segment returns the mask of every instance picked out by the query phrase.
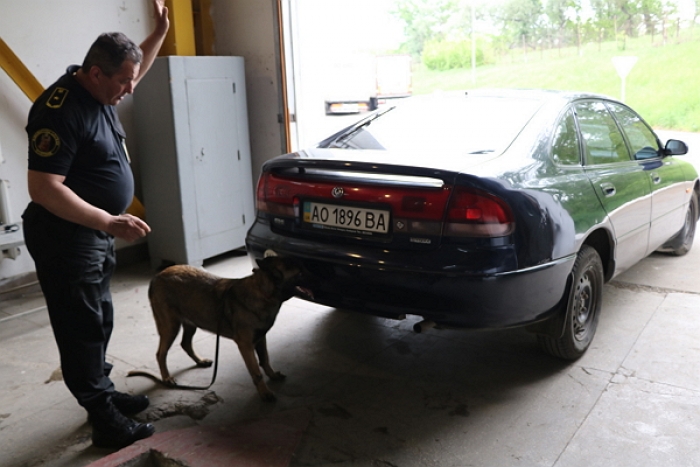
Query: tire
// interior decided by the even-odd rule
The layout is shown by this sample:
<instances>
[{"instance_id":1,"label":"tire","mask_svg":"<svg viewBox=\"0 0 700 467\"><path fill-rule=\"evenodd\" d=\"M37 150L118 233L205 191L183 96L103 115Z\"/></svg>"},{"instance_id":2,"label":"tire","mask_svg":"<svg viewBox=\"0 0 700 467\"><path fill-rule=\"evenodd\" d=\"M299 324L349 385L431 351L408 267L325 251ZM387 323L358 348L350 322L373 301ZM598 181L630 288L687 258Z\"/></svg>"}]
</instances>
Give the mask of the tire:
<instances>
[{"instance_id":1,"label":"tire","mask_svg":"<svg viewBox=\"0 0 700 467\"><path fill-rule=\"evenodd\" d=\"M693 194L689 203L684 225L680 232L672 239L665 243L659 251L676 256L683 256L689 252L693 243L696 230L696 226L698 219L698 200L697 195Z\"/></svg>"},{"instance_id":2,"label":"tire","mask_svg":"<svg viewBox=\"0 0 700 467\"><path fill-rule=\"evenodd\" d=\"M563 336L556 338L546 335L538 335L538 342L544 351L558 358L572 361L581 357L591 344L597 328L602 302L603 279L604 273L601 259L596 250L588 245L583 245L576 258L572 272L573 284L566 311Z\"/></svg>"}]
</instances>

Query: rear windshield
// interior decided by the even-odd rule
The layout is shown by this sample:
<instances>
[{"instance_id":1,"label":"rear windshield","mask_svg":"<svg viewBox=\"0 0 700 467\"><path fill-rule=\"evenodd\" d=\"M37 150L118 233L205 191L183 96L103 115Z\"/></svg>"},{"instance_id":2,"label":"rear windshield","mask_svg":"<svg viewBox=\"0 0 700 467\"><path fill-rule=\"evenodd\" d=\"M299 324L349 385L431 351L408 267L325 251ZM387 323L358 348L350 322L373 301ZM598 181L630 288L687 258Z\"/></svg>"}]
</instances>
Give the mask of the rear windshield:
<instances>
[{"instance_id":1,"label":"rear windshield","mask_svg":"<svg viewBox=\"0 0 700 467\"><path fill-rule=\"evenodd\" d=\"M439 151L458 155L500 153L507 148L542 104L542 100L521 98L484 96L470 96L450 94L443 96L419 96L391 101L380 112L390 107L395 107L348 137L339 139L330 147L337 147L357 149L382 149L402 151Z\"/></svg>"}]
</instances>

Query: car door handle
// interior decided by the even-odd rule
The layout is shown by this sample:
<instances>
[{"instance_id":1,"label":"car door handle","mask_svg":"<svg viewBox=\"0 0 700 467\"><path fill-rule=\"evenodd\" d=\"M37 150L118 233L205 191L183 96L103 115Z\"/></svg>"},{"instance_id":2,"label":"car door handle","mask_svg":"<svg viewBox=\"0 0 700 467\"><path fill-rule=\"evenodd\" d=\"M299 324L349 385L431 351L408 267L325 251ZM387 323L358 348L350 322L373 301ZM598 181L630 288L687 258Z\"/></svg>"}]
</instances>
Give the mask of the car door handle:
<instances>
[{"instance_id":1,"label":"car door handle","mask_svg":"<svg viewBox=\"0 0 700 467\"><path fill-rule=\"evenodd\" d=\"M661 181L661 177L657 174L659 173L651 173L651 177L652 181L654 184L659 184Z\"/></svg>"},{"instance_id":2,"label":"car door handle","mask_svg":"<svg viewBox=\"0 0 700 467\"><path fill-rule=\"evenodd\" d=\"M615 186L611 183L606 183L608 182L604 183L601 183L600 186L602 190L606 197L609 197L615 195L616 191Z\"/></svg>"}]
</instances>

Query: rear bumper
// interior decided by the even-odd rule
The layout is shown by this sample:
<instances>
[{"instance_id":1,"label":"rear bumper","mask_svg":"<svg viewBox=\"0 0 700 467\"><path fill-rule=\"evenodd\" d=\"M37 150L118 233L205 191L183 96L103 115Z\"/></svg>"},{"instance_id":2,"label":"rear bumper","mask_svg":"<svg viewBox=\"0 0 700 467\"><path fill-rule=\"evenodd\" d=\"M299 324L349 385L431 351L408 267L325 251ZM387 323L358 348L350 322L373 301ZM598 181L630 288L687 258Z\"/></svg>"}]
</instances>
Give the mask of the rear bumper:
<instances>
[{"instance_id":1,"label":"rear bumper","mask_svg":"<svg viewBox=\"0 0 700 467\"><path fill-rule=\"evenodd\" d=\"M575 260L575 255L531 268L506 272L472 273L457 265L426 268L421 256L434 266L435 257L465 256L468 252L454 248L448 251L417 253L397 253L407 260L402 262L396 258L374 258L369 250L364 252L330 249L316 243L297 239L283 238L273 235L256 235L255 231L269 233L268 229L253 226L246 240L246 247L252 258L261 258L268 249L282 256L292 256L301 260L313 278L312 288L315 302L325 305L379 316L394 317L411 314L435 321L438 325L480 329L522 326L543 320L556 312L565 294L567 281ZM503 260L508 254L500 252L493 257Z\"/></svg>"}]
</instances>

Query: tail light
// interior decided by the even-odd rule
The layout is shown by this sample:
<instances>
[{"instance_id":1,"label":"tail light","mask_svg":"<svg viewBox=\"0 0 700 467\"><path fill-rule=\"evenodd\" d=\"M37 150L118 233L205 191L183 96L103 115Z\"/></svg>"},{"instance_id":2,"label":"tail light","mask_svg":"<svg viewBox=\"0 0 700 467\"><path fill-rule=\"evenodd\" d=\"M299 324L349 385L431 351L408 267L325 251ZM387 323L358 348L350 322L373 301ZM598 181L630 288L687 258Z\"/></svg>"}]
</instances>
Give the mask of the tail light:
<instances>
[{"instance_id":1,"label":"tail light","mask_svg":"<svg viewBox=\"0 0 700 467\"><path fill-rule=\"evenodd\" d=\"M294 197L291 183L277 180L271 180L271 175L268 173L264 173L260 176L257 187L256 206L258 211L276 215L286 216L290 217L294 216Z\"/></svg>"},{"instance_id":2,"label":"tail light","mask_svg":"<svg viewBox=\"0 0 700 467\"><path fill-rule=\"evenodd\" d=\"M456 187L453 193L448 208L444 234L448 236L493 237L501 237L512 233L514 226L514 220L512 212L505 201L493 195L478 190Z\"/></svg>"}]
</instances>

